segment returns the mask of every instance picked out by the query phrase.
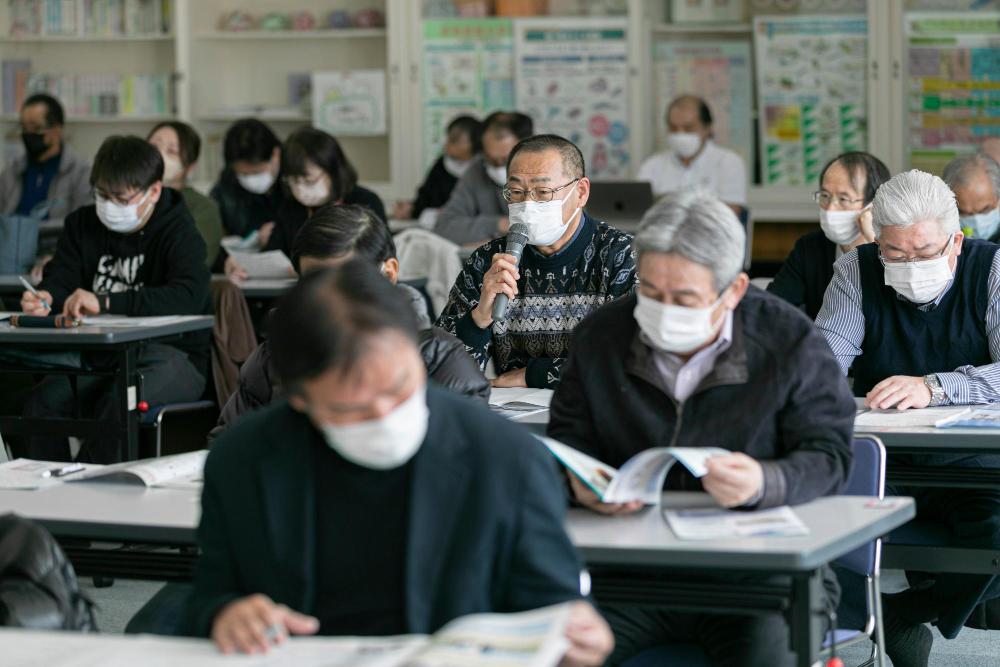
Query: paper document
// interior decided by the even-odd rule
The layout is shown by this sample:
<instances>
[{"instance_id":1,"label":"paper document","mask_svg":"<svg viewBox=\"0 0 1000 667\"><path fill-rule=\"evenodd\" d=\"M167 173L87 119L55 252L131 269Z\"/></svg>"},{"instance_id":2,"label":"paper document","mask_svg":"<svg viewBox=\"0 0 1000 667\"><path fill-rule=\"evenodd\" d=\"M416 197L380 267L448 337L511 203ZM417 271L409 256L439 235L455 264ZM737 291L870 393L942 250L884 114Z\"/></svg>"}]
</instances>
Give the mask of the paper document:
<instances>
[{"instance_id":1,"label":"paper document","mask_svg":"<svg viewBox=\"0 0 1000 667\"><path fill-rule=\"evenodd\" d=\"M556 458L571 472L582 481L605 503L620 503L639 500L647 504L658 504L662 498L663 485L669 470L675 462L679 462L698 479L707 473L706 464L707 458L729 454L729 450L713 447L698 448L680 447L647 449L633 456L618 470L582 452L550 438L539 438Z\"/></svg>"},{"instance_id":2,"label":"paper document","mask_svg":"<svg viewBox=\"0 0 1000 667\"><path fill-rule=\"evenodd\" d=\"M978 406L967 408L956 414L942 419L935 423L936 427L944 429L949 428L975 428L1000 429L1000 405L991 405L987 406Z\"/></svg>"},{"instance_id":3,"label":"paper document","mask_svg":"<svg viewBox=\"0 0 1000 667\"><path fill-rule=\"evenodd\" d=\"M664 514L671 529L678 538L684 540L706 540L739 537L770 537L803 536L810 534L808 529L789 506L784 506L771 509L752 511L744 511L713 509L667 510Z\"/></svg>"},{"instance_id":4,"label":"paper document","mask_svg":"<svg viewBox=\"0 0 1000 667\"><path fill-rule=\"evenodd\" d=\"M490 393L489 404L492 406L515 410L520 409L528 410L540 408L549 408L554 391L547 389L503 388L493 388Z\"/></svg>"},{"instance_id":5,"label":"paper document","mask_svg":"<svg viewBox=\"0 0 1000 667\"><path fill-rule=\"evenodd\" d=\"M937 422L965 411L966 407L938 407L900 411L892 409L886 410L866 410L857 414L855 421L855 428L871 427L877 428L912 427L933 427Z\"/></svg>"},{"instance_id":6,"label":"paper document","mask_svg":"<svg viewBox=\"0 0 1000 667\"><path fill-rule=\"evenodd\" d=\"M96 316L87 316L82 319L82 324L89 326L116 327L151 327L162 326L182 322L198 316L180 316L176 315L136 317L112 315L100 315Z\"/></svg>"},{"instance_id":7,"label":"paper document","mask_svg":"<svg viewBox=\"0 0 1000 667\"><path fill-rule=\"evenodd\" d=\"M193 481L201 479L208 450L201 450L182 454L109 465L75 476L71 481L83 483L91 481L142 484L148 487L174 485L181 485L174 488L191 488Z\"/></svg>"},{"instance_id":8,"label":"paper document","mask_svg":"<svg viewBox=\"0 0 1000 667\"><path fill-rule=\"evenodd\" d=\"M43 488L60 484L67 480L80 475L87 470L99 469L104 466L93 464L85 464L85 470L78 473L73 473L64 477L42 477L44 471L56 469L68 465L64 462L39 461L29 459L20 458L0 464L0 489L13 490L31 490Z\"/></svg>"},{"instance_id":9,"label":"paper document","mask_svg":"<svg viewBox=\"0 0 1000 667\"><path fill-rule=\"evenodd\" d=\"M11 315L15 313L7 312L0 312L0 321L4 321L10 319Z\"/></svg>"},{"instance_id":10,"label":"paper document","mask_svg":"<svg viewBox=\"0 0 1000 667\"><path fill-rule=\"evenodd\" d=\"M293 265L283 251L275 250L264 252L252 252L233 250L228 253L246 272L250 279L258 279L294 278L296 274Z\"/></svg>"},{"instance_id":11,"label":"paper document","mask_svg":"<svg viewBox=\"0 0 1000 667\"><path fill-rule=\"evenodd\" d=\"M256 229L245 237L235 236L237 235L223 237L219 243L227 252L231 253L234 251L255 251L260 247L259 238L259 232Z\"/></svg>"}]
</instances>

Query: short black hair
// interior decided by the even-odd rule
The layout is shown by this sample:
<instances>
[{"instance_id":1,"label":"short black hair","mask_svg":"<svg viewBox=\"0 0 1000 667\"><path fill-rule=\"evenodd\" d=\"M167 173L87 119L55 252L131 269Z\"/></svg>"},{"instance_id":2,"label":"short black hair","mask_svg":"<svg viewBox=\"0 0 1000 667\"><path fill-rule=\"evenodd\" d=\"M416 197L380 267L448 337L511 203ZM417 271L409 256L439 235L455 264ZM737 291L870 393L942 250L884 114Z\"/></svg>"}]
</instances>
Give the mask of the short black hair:
<instances>
[{"instance_id":1,"label":"short black hair","mask_svg":"<svg viewBox=\"0 0 1000 667\"><path fill-rule=\"evenodd\" d=\"M586 176L584 157L581 151L575 144L561 136L552 134L542 134L530 137L521 141L512 149L507 161L508 171L516 155L521 152L540 152L548 150L555 150L559 152L562 160L562 168L567 177L579 179Z\"/></svg>"},{"instance_id":2,"label":"short black hair","mask_svg":"<svg viewBox=\"0 0 1000 667\"><path fill-rule=\"evenodd\" d=\"M112 194L134 189L145 190L163 178L164 164L159 150L141 137L114 135L105 139L96 154L91 170L90 183L92 187L103 189Z\"/></svg>"},{"instance_id":3,"label":"short black hair","mask_svg":"<svg viewBox=\"0 0 1000 667\"><path fill-rule=\"evenodd\" d=\"M473 153L479 153L482 149L482 141L483 123L471 115L460 115L451 120L446 129L447 133L457 130L464 134L468 137L473 149Z\"/></svg>"},{"instance_id":4,"label":"short black hair","mask_svg":"<svg viewBox=\"0 0 1000 667\"><path fill-rule=\"evenodd\" d=\"M417 326L415 313L403 291L384 278L368 259L352 258L340 266L311 273L303 277L281 300L268 325L268 337L274 368L283 386L290 393L299 393L303 382L316 378L332 369L351 371L366 353L370 336L390 330L398 332L415 343L417 339Z\"/></svg>"},{"instance_id":5,"label":"short black hair","mask_svg":"<svg viewBox=\"0 0 1000 667\"><path fill-rule=\"evenodd\" d=\"M272 158L274 149L280 147L280 142L275 133L266 124L255 118L247 118L236 121L227 131L224 140L224 158L227 165L242 161L254 163L267 162Z\"/></svg>"},{"instance_id":6,"label":"short black hair","mask_svg":"<svg viewBox=\"0 0 1000 667\"><path fill-rule=\"evenodd\" d=\"M527 138L534 134L533 122L531 117L525 114L518 112L513 112L497 111L487 116L483 121L483 134L492 131L506 131L510 132L519 140Z\"/></svg>"},{"instance_id":7,"label":"short black hair","mask_svg":"<svg viewBox=\"0 0 1000 667\"><path fill-rule=\"evenodd\" d=\"M46 107L45 120L48 127L63 126L65 121L65 115L63 107L59 101L53 96L45 93L37 93L31 95L25 99L22 105L22 110L30 106L37 104L44 104Z\"/></svg>"},{"instance_id":8,"label":"short black hair","mask_svg":"<svg viewBox=\"0 0 1000 667\"><path fill-rule=\"evenodd\" d=\"M389 259L396 257L396 249L389 226L367 207L356 205L345 205L329 204L320 208L303 226L294 239L291 259L297 271L302 257L323 259L340 257L349 255L366 259L375 266L379 266Z\"/></svg>"},{"instance_id":9,"label":"short black hair","mask_svg":"<svg viewBox=\"0 0 1000 667\"><path fill-rule=\"evenodd\" d=\"M852 151L841 154L832 159L824 166L819 175L819 187L822 187L822 181L829 168L835 164L839 164L845 168L854 187L858 190L862 178L864 178L863 196L865 205L870 204L880 186L892 178L889 169L883 162L870 153L861 151Z\"/></svg>"},{"instance_id":10,"label":"short black hair","mask_svg":"<svg viewBox=\"0 0 1000 667\"><path fill-rule=\"evenodd\" d=\"M154 126L147 136L147 141L159 130L163 128L169 128L175 131L178 141L179 156L183 166L188 167L196 162L200 154L201 142L200 138L196 130L188 124L180 121L165 121L159 123Z\"/></svg>"},{"instance_id":11,"label":"short black hair","mask_svg":"<svg viewBox=\"0 0 1000 667\"><path fill-rule=\"evenodd\" d=\"M282 151L282 174L286 177L304 176L306 172L306 161L312 162L331 177L333 191L331 195L332 200L342 199L352 192L357 184L357 172L346 156L336 138L321 130L310 127L305 127L297 130L288 137Z\"/></svg>"},{"instance_id":12,"label":"short black hair","mask_svg":"<svg viewBox=\"0 0 1000 667\"><path fill-rule=\"evenodd\" d=\"M699 121L706 127L713 125L713 117L710 107L704 99L698 96L687 94L678 97L671 101L668 106L666 112L666 119L669 120L670 112L677 106L684 103L695 103L698 108Z\"/></svg>"}]
</instances>

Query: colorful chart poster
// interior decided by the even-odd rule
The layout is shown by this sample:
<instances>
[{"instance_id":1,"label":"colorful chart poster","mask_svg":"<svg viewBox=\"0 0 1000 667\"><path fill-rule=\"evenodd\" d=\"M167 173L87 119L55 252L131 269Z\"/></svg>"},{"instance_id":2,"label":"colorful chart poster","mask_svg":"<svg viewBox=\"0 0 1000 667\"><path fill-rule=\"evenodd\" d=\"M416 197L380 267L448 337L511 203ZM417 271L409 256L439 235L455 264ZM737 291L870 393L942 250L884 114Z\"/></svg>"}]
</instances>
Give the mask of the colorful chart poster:
<instances>
[{"instance_id":1,"label":"colorful chart poster","mask_svg":"<svg viewBox=\"0 0 1000 667\"><path fill-rule=\"evenodd\" d=\"M939 175L947 162L959 154L969 152L988 137L1000 137L1000 13L952 13L945 14L908 14L905 19L908 50L909 165Z\"/></svg>"},{"instance_id":2,"label":"colorful chart poster","mask_svg":"<svg viewBox=\"0 0 1000 667\"><path fill-rule=\"evenodd\" d=\"M510 19L443 19L423 21L423 82L422 164L428 168L440 154L447 125L454 117L464 113L470 113L480 118L495 110L514 108L513 27Z\"/></svg>"},{"instance_id":3,"label":"colorful chart poster","mask_svg":"<svg viewBox=\"0 0 1000 667\"><path fill-rule=\"evenodd\" d=\"M751 70L751 48L749 43L730 41L714 41L684 42L660 40L653 43L654 123L658 146L661 150L666 148L666 109L670 101L683 94L695 94L706 100L712 112L714 140L719 144L737 151L748 165L751 161L753 141Z\"/></svg>"},{"instance_id":4,"label":"colorful chart poster","mask_svg":"<svg viewBox=\"0 0 1000 667\"><path fill-rule=\"evenodd\" d=\"M757 16L754 22L755 62L759 105L758 114L761 177L764 185L804 186L814 184L824 163L842 152L867 149L866 76L867 21L863 16Z\"/></svg>"},{"instance_id":5,"label":"colorful chart poster","mask_svg":"<svg viewBox=\"0 0 1000 667\"><path fill-rule=\"evenodd\" d=\"M386 92L385 71L380 69L348 71L312 72L312 126L337 136L361 136L384 135L386 131Z\"/></svg>"},{"instance_id":6,"label":"colorful chart poster","mask_svg":"<svg viewBox=\"0 0 1000 667\"><path fill-rule=\"evenodd\" d=\"M598 18L526 19L515 23L516 75L516 96L518 109L533 116L536 132L559 134L574 142L584 154L588 175L594 178L620 179L627 177L631 170L628 111L629 105L626 22L620 19Z\"/></svg>"}]
</instances>

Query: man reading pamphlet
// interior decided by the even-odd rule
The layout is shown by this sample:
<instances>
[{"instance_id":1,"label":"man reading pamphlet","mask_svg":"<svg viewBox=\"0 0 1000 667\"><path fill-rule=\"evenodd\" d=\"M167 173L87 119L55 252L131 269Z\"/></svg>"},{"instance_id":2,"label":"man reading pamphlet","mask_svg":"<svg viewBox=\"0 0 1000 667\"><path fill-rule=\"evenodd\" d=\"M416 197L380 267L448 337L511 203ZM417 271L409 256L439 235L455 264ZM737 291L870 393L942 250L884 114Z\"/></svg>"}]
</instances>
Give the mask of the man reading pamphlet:
<instances>
[{"instance_id":1,"label":"man reading pamphlet","mask_svg":"<svg viewBox=\"0 0 1000 667\"><path fill-rule=\"evenodd\" d=\"M743 268L746 235L731 208L712 196L695 192L666 197L646 213L635 241L641 280L637 294L609 303L579 324L552 401L548 436L607 465L620 468L603 496L573 473L568 478L577 503L606 514L637 512L656 500L662 489L708 492L721 507L753 510L800 504L838 491L850 471L854 400L824 339L804 315L782 300L750 286ZM608 663L615 666L647 648L673 642L698 643L715 666L766 665L776 667L794 665L787 622L780 612L757 615L715 615L606 606L602 610L615 634L616 648ZM623 477L635 466L647 472L646 481L618 496ZM840 594L835 577L827 570L827 598L835 606ZM682 462L666 471L667 455ZM746 577L737 580L752 585L758 579Z\"/></svg>"}]
</instances>

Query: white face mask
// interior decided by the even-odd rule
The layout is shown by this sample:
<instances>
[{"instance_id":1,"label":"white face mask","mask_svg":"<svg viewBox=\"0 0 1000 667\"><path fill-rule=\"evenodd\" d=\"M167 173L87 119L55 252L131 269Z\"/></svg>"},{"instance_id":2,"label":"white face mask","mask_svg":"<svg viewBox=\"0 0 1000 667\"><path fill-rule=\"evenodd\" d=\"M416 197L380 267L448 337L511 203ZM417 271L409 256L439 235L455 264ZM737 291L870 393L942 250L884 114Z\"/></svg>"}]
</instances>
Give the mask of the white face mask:
<instances>
[{"instance_id":1,"label":"white face mask","mask_svg":"<svg viewBox=\"0 0 1000 667\"><path fill-rule=\"evenodd\" d=\"M950 241L944 255L935 259L916 262L884 263L884 283L913 303L920 304L931 302L941 294L953 277L953 273L949 265L950 253L953 241Z\"/></svg>"},{"instance_id":2,"label":"white face mask","mask_svg":"<svg viewBox=\"0 0 1000 667\"><path fill-rule=\"evenodd\" d=\"M446 155L443 158L443 165L445 170L451 175L456 178L461 178L468 169L472 163L472 160L461 161ZM506 171L504 168L504 182L506 179Z\"/></svg>"},{"instance_id":3,"label":"white face mask","mask_svg":"<svg viewBox=\"0 0 1000 667\"><path fill-rule=\"evenodd\" d=\"M296 200L304 206L311 208L318 207L330 201L331 197L331 188L326 177L313 184L307 184L300 180L290 181L289 185L292 193Z\"/></svg>"},{"instance_id":4,"label":"white face mask","mask_svg":"<svg viewBox=\"0 0 1000 667\"><path fill-rule=\"evenodd\" d=\"M854 210L821 209L819 215L820 226L827 239L836 244L845 246L856 240L860 234L858 219L861 212Z\"/></svg>"},{"instance_id":5,"label":"white face mask","mask_svg":"<svg viewBox=\"0 0 1000 667\"><path fill-rule=\"evenodd\" d=\"M180 181L183 175L185 169L179 157L163 155L164 169L163 180L167 183L174 183Z\"/></svg>"},{"instance_id":6,"label":"white face mask","mask_svg":"<svg viewBox=\"0 0 1000 667\"><path fill-rule=\"evenodd\" d=\"M705 345L716 335L719 326L712 323L712 313L721 301L721 297L712 305L706 308L692 308L663 303L637 292L637 302L634 312L634 316L642 332L653 346L660 350L675 354L687 354Z\"/></svg>"},{"instance_id":7,"label":"white face mask","mask_svg":"<svg viewBox=\"0 0 1000 667\"><path fill-rule=\"evenodd\" d=\"M416 453L422 444L428 430L429 412L426 400L426 385L416 389L412 395L391 412L381 418L345 425L324 424L321 429L327 444L345 459L357 465L377 470L386 470L399 467L408 462Z\"/></svg>"},{"instance_id":8,"label":"white face mask","mask_svg":"<svg viewBox=\"0 0 1000 667\"><path fill-rule=\"evenodd\" d=\"M276 176L269 170L252 174L237 174L237 180L242 188L254 194L263 194L269 191L275 182Z\"/></svg>"},{"instance_id":9,"label":"white face mask","mask_svg":"<svg viewBox=\"0 0 1000 667\"><path fill-rule=\"evenodd\" d=\"M148 192L136 204L124 205L96 195L96 212L99 219L109 230L123 234L131 233L140 227L143 222L138 213L138 209L147 200Z\"/></svg>"},{"instance_id":10,"label":"white face mask","mask_svg":"<svg viewBox=\"0 0 1000 667\"><path fill-rule=\"evenodd\" d=\"M576 208L567 221L563 223L563 203L571 196L571 192L565 199L553 199L548 202L537 202L529 200L508 204L508 217L511 225L522 223L528 227L528 243L537 246L548 246L558 241L566 232L579 212L581 207Z\"/></svg>"},{"instance_id":11,"label":"white face mask","mask_svg":"<svg viewBox=\"0 0 1000 667\"><path fill-rule=\"evenodd\" d=\"M681 157L686 159L691 157L696 154L701 147L702 141L700 134L688 132L670 132L667 136L667 142L669 149Z\"/></svg>"},{"instance_id":12,"label":"white face mask","mask_svg":"<svg viewBox=\"0 0 1000 667\"><path fill-rule=\"evenodd\" d=\"M960 217L960 225L963 230L970 229L972 238L989 240L1000 227L1000 206L989 212Z\"/></svg>"},{"instance_id":13,"label":"white face mask","mask_svg":"<svg viewBox=\"0 0 1000 667\"><path fill-rule=\"evenodd\" d=\"M502 187L506 185L507 175L507 170L505 165L498 166L486 165L486 172L489 177L497 186Z\"/></svg>"}]
</instances>

